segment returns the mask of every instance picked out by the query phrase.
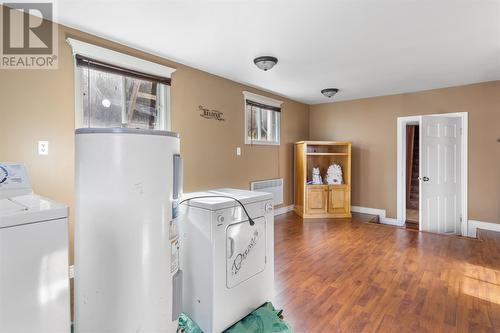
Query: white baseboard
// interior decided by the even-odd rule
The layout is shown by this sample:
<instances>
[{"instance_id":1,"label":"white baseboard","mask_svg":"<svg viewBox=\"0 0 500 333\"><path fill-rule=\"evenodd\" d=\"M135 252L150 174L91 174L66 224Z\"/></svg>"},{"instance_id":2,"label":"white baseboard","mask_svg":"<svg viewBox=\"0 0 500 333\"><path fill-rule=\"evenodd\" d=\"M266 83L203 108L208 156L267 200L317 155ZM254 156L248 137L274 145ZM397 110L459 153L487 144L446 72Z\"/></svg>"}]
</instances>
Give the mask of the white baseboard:
<instances>
[{"instance_id":1,"label":"white baseboard","mask_svg":"<svg viewBox=\"0 0 500 333\"><path fill-rule=\"evenodd\" d=\"M491 230L492 231L500 232L500 224L496 223L487 222L474 220L468 220L468 232L467 236L476 238L477 236L477 229Z\"/></svg>"},{"instance_id":2,"label":"white baseboard","mask_svg":"<svg viewBox=\"0 0 500 333\"><path fill-rule=\"evenodd\" d=\"M286 206L278 208L277 207L274 211L274 214L275 216L287 213L288 212L293 211L294 205L288 205L290 206Z\"/></svg>"},{"instance_id":3,"label":"white baseboard","mask_svg":"<svg viewBox=\"0 0 500 333\"><path fill-rule=\"evenodd\" d=\"M399 226L403 226L406 224L393 218L388 218L386 217L381 223L387 224L390 225Z\"/></svg>"},{"instance_id":4,"label":"white baseboard","mask_svg":"<svg viewBox=\"0 0 500 333\"><path fill-rule=\"evenodd\" d=\"M385 218L386 212L385 210L380 209L370 208L358 206L351 206L351 212L363 213L364 214L378 215L381 219L384 218Z\"/></svg>"},{"instance_id":5,"label":"white baseboard","mask_svg":"<svg viewBox=\"0 0 500 333\"><path fill-rule=\"evenodd\" d=\"M399 226L403 226L405 222L401 221L396 220L398 219L390 218L386 217L386 211L382 209L371 208L358 206L351 206L351 212L363 213L364 214L378 215L380 223L385 224Z\"/></svg>"},{"instance_id":6,"label":"white baseboard","mask_svg":"<svg viewBox=\"0 0 500 333\"><path fill-rule=\"evenodd\" d=\"M354 212L374 215L378 215L380 223L391 225L400 226L404 226L404 222L393 218L386 217L386 211L382 209L368 208L369 207L352 206L350 211ZM473 220L468 220L468 227L467 236L476 238L477 236L476 230L479 229L489 230L493 231L500 232L500 223L495 223Z\"/></svg>"}]
</instances>

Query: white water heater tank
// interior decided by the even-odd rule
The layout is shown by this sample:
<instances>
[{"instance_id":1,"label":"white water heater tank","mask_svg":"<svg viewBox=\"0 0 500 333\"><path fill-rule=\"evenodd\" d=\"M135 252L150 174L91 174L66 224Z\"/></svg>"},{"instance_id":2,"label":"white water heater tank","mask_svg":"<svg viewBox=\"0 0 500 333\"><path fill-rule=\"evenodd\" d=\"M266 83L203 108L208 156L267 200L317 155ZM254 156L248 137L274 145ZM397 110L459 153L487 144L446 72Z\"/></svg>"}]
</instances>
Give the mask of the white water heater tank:
<instances>
[{"instance_id":1,"label":"white water heater tank","mask_svg":"<svg viewBox=\"0 0 500 333\"><path fill-rule=\"evenodd\" d=\"M177 319L181 309L182 275L178 268L178 237L176 215L176 200L180 194L181 179L178 135L172 132L132 129L96 129L86 128L76 130L75 273L75 333L114 332L119 333L154 332L175 333L177 328Z\"/></svg>"}]
</instances>

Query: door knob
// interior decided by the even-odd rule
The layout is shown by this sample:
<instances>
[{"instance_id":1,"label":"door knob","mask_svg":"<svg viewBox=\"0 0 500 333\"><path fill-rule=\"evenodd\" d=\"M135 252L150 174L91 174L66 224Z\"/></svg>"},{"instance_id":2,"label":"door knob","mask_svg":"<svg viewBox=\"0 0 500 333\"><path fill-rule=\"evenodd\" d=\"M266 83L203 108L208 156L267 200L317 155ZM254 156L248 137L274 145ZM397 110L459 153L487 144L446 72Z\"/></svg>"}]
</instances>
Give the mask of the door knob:
<instances>
[{"instance_id":1,"label":"door knob","mask_svg":"<svg viewBox=\"0 0 500 333\"><path fill-rule=\"evenodd\" d=\"M429 178L425 176L423 177L419 177L419 180L428 181L429 181Z\"/></svg>"}]
</instances>

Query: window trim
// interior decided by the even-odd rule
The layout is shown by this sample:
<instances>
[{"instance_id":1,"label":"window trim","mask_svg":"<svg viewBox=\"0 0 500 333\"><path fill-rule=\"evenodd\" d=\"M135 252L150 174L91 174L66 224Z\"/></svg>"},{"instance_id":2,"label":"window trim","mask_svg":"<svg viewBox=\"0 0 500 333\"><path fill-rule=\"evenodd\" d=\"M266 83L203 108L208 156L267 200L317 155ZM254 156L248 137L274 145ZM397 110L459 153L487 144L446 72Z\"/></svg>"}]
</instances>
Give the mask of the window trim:
<instances>
[{"instance_id":1,"label":"window trim","mask_svg":"<svg viewBox=\"0 0 500 333\"><path fill-rule=\"evenodd\" d=\"M245 144L252 145L252 144L261 145L272 145L279 146L281 141L281 111L275 111L271 110L269 111L277 112L279 116L279 121L277 122L277 126L278 136L277 141L253 140L249 138L248 133L248 126L249 126L247 118L247 100L262 104L276 108L281 108L283 101L278 100L246 91L243 91L244 99L244 136Z\"/></svg>"},{"instance_id":2,"label":"window trim","mask_svg":"<svg viewBox=\"0 0 500 333\"><path fill-rule=\"evenodd\" d=\"M67 38L66 41L72 49L74 70L75 124L75 128L80 128L85 127L83 120L82 100L80 78L78 74L78 68L76 58L77 54L82 56L115 66L159 77L162 77L170 80L172 74L176 69L172 68L156 63L115 51L102 47L84 42L71 38ZM171 129L170 86L163 84L164 89L160 89L159 103L165 106L165 118L160 112L160 130L170 131Z\"/></svg>"},{"instance_id":3,"label":"window trim","mask_svg":"<svg viewBox=\"0 0 500 333\"><path fill-rule=\"evenodd\" d=\"M175 69L156 63L132 56L95 45L87 43L71 38L67 38L66 41L72 47L73 56L79 55L116 66L121 67L135 71L161 77L170 78Z\"/></svg>"}]
</instances>

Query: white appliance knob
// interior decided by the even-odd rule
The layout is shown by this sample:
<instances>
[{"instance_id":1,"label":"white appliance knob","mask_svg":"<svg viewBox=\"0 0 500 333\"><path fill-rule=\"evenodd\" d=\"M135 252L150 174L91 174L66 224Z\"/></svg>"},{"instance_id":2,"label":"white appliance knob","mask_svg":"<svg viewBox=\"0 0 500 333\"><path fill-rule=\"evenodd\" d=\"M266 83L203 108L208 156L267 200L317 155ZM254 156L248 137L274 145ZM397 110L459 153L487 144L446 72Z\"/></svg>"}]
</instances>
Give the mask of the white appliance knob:
<instances>
[{"instance_id":1,"label":"white appliance knob","mask_svg":"<svg viewBox=\"0 0 500 333\"><path fill-rule=\"evenodd\" d=\"M269 202L265 204L265 211L268 213L272 211L273 207L273 205Z\"/></svg>"},{"instance_id":2,"label":"white appliance knob","mask_svg":"<svg viewBox=\"0 0 500 333\"><path fill-rule=\"evenodd\" d=\"M219 223L223 223L224 221L224 216L222 215L218 215L217 218L217 222Z\"/></svg>"}]
</instances>

